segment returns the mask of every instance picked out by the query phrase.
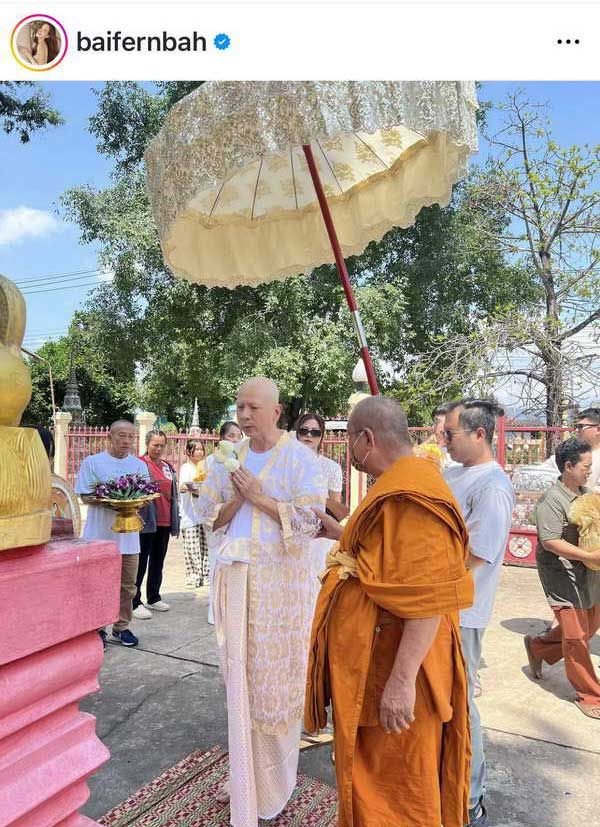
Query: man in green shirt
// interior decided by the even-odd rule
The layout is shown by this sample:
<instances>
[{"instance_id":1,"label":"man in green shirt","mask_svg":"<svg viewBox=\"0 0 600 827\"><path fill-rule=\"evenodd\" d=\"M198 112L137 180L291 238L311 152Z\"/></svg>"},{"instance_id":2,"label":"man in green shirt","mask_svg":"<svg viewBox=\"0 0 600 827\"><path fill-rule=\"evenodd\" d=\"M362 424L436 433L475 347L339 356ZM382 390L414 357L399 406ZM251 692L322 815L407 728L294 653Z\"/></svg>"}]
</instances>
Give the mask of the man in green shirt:
<instances>
[{"instance_id":1,"label":"man in green shirt","mask_svg":"<svg viewBox=\"0 0 600 827\"><path fill-rule=\"evenodd\" d=\"M576 705L589 717L600 719L600 685L590 658L589 640L600 627L600 573L587 568L586 563L600 567L600 548L588 552L578 546L578 528L567 520L572 502L588 490L584 487L590 475L592 464L591 446L578 438L570 438L556 449L556 460L561 476L540 501L536 510L538 541L536 556L538 572L545 593L559 625L537 637L526 636L524 641L532 674L537 679L542 678L542 663L554 664L564 657L566 673L577 694Z\"/></svg>"}]
</instances>

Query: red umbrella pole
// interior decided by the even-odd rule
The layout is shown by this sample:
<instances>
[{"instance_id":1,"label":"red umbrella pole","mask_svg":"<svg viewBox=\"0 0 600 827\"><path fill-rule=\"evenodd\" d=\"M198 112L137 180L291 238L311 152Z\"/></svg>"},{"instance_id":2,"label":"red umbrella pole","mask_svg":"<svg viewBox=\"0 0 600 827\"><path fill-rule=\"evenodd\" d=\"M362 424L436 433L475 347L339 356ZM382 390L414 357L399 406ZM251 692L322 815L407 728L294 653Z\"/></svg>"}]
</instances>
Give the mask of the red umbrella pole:
<instances>
[{"instance_id":1,"label":"red umbrella pole","mask_svg":"<svg viewBox=\"0 0 600 827\"><path fill-rule=\"evenodd\" d=\"M368 348L366 337L359 311L353 292L335 228L317 168L310 145L304 145L303 149L322 213L340 277L350 311L353 318L358 339L362 358L365 366L369 387L372 395L379 395L379 391L373 365Z\"/></svg>"}]
</instances>

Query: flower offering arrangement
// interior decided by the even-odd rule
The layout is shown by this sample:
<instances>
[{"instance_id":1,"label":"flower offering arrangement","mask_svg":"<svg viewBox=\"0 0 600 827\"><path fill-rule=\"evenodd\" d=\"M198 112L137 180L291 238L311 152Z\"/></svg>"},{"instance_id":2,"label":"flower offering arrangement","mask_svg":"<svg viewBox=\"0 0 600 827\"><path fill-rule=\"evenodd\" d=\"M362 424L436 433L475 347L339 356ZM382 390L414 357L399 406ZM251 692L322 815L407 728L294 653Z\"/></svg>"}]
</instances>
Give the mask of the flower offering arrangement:
<instances>
[{"instance_id":1,"label":"flower offering arrangement","mask_svg":"<svg viewBox=\"0 0 600 827\"><path fill-rule=\"evenodd\" d=\"M431 461L441 469L443 458L443 453L437 444L433 443L423 443L415 447L414 452L415 456Z\"/></svg>"},{"instance_id":2,"label":"flower offering arrangement","mask_svg":"<svg viewBox=\"0 0 600 827\"><path fill-rule=\"evenodd\" d=\"M569 522L579 527L579 547L591 551L600 547L600 493L589 492L573 500L568 516ZM599 571L600 567L584 561L584 565L594 571Z\"/></svg>"},{"instance_id":3,"label":"flower offering arrangement","mask_svg":"<svg viewBox=\"0 0 600 827\"><path fill-rule=\"evenodd\" d=\"M158 493L159 489L158 483L154 482L139 474L128 474L117 478L111 479L106 482L97 484L95 488L95 496L102 499L125 500L144 498L148 495Z\"/></svg>"},{"instance_id":4,"label":"flower offering arrangement","mask_svg":"<svg viewBox=\"0 0 600 827\"><path fill-rule=\"evenodd\" d=\"M200 468L197 472L192 482L197 484L205 481L207 476L207 472L204 468Z\"/></svg>"},{"instance_id":5,"label":"flower offering arrangement","mask_svg":"<svg viewBox=\"0 0 600 827\"><path fill-rule=\"evenodd\" d=\"M143 522L138 511L149 502L160 496L158 483L152 481L139 474L129 474L96 484L94 494L99 503L114 509L117 513L112 529L115 533L122 533L139 532L143 527Z\"/></svg>"},{"instance_id":6,"label":"flower offering arrangement","mask_svg":"<svg viewBox=\"0 0 600 827\"><path fill-rule=\"evenodd\" d=\"M240 468L240 463L235 448L234 444L226 440L221 440L213 455L216 462L223 464L225 470L231 473L232 472Z\"/></svg>"}]
</instances>

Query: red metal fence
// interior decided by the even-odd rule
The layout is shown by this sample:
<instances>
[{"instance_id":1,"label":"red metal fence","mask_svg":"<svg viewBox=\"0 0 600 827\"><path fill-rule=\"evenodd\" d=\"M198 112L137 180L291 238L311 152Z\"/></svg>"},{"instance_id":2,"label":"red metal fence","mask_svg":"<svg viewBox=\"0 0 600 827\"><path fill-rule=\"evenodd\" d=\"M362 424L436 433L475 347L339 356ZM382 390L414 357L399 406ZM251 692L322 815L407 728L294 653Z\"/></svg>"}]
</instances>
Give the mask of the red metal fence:
<instances>
[{"instance_id":1,"label":"red metal fence","mask_svg":"<svg viewBox=\"0 0 600 827\"><path fill-rule=\"evenodd\" d=\"M67 432L67 477L70 483L74 485L79 468L85 457L105 450L107 446L108 428L73 427ZM345 431L329 431L323 443L323 453L341 466L343 475L343 486L342 497L345 504L350 505L350 461ZM172 433L167 435L167 446L165 457L178 471L186 458L186 443L190 436L186 433ZM198 436L204 445L206 455L212 453L219 440L218 432L206 430Z\"/></svg>"},{"instance_id":2,"label":"red metal fence","mask_svg":"<svg viewBox=\"0 0 600 827\"><path fill-rule=\"evenodd\" d=\"M67 445L66 455L67 473L67 479L73 486L81 464L86 457L106 450L109 427L75 427L68 430L66 439Z\"/></svg>"},{"instance_id":3,"label":"red metal fence","mask_svg":"<svg viewBox=\"0 0 600 827\"><path fill-rule=\"evenodd\" d=\"M537 465L545 460L546 456L555 445L571 433L569 427L549 428L535 424L513 424L502 418L498 422L494 443L495 457L510 476L516 468L528 465ZM533 525L533 512L537 501L543 492L529 489L516 492L517 499L513 517L513 524L505 557L505 562L515 565L535 566L536 529ZM106 450L108 428L83 428L71 428L67 435L67 477L73 485L81 463L86 456ZM351 501L351 464L346 431L328 431L323 444L323 453L340 464L343 474L342 500L349 506ZM185 450L188 433L168 434L166 458L178 471L185 460ZM204 444L206 455L212 453L220 437L215 431L205 431L199 437ZM413 439L418 445L430 436L431 428L410 428Z\"/></svg>"},{"instance_id":4,"label":"red metal fence","mask_svg":"<svg viewBox=\"0 0 600 827\"><path fill-rule=\"evenodd\" d=\"M351 470L350 453L348 449L348 443L347 436L345 431L329 431L323 442L323 451L324 455L338 463L342 469L343 479L342 500L350 508L351 486Z\"/></svg>"},{"instance_id":5,"label":"red metal fence","mask_svg":"<svg viewBox=\"0 0 600 827\"><path fill-rule=\"evenodd\" d=\"M507 425L504 419L499 419L494 444L497 460L509 473L517 466L537 464L545 460L548 440L560 440L570 433L570 428L549 428L539 425ZM105 427L70 428L67 437L67 478L73 484L82 461L86 456L105 450L108 431ZM324 454L339 463L342 468L344 480L343 500L349 505L350 499L350 460L345 431L328 431L323 446ZM178 470L185 460L185 447L188 437L187 433L168 434L166 458ZM207 455L213 451L219 437L216 431L204 431L199 437L204 444ZM431 435L431 428L409 428L416 444L421 443Z\"/></svg>"},{"instance_id":6,"label":"red metal fence","mask_svg":"<svg viewBox=\"0 0 600 827\"><path fill-rule=\"evenodd\" d=\"M495 443L497 461L508 473L518 466L538 464L546 460L548 451L573 432L569 427L548 428L544 426L507 424L503 418L498 421Z\"/></svg>"},{"instance_id":7,"label":"red metal fence","mask_svg":"<svg viewBox=\"0 0 600 827\"><path fill-rule=\"evenodd\" d=\"M329 431L323 442L323 452L326 456L335 461L341 466L343 475L343 483L342 498L349 507L350 501L350 460L347 448L347 440L345 431L336 432ZM167 435L167 449L164 457L178 470L185 461L186 455L185 450L187 441L189 437L187 433L176 433ZM212 453L220 438L216 431L203 431L197 438L202 441L207 456Z\"/></svg>"},{"instance_id":8,"label":"red metal fence","mask_svg":"<svg viewBox=\"0 0 600 827\"><path fill-rule=\"evenodd\" d=\"M174 466L177 472L186 460L186 444L190 436L186 433L171 433L167 435L167 447L164 458ZM206 457L212 453L219 440L218 432L205 430L198 436L193 438L200 439L204 447Z\"/></svg>"}]
</instances>

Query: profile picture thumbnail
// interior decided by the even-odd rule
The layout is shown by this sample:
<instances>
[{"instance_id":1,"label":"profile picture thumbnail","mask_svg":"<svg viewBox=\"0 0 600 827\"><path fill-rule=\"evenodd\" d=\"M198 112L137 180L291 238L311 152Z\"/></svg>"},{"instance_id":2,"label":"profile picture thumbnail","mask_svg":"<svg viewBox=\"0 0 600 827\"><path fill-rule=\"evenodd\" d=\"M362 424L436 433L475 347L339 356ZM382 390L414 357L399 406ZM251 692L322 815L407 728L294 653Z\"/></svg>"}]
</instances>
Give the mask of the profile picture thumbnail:
<instances>
[{"instance_id":1,"label":"profile picture thumbnail","mask_svg":"<svg viewBox=\"0 0 600 827\"><path fill-rule=\"evenodd\" d=\"M34 71L43 71L53 68L59 64L65 55L68 41L65 29L59 21L47 15L32 15L19 21L12 33L11 44L13 55L20 65Z\"/></svg>"}]
</instances>

